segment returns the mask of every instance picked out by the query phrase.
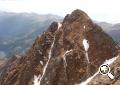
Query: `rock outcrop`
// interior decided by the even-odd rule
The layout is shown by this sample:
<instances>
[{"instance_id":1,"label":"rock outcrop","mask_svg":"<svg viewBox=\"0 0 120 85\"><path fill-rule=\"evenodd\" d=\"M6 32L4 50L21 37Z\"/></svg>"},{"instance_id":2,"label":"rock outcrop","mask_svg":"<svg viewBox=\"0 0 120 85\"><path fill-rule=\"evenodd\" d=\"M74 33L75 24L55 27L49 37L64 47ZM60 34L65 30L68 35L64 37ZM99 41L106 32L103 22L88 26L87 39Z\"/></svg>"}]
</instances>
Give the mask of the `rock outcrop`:
<instances>
[{"instance_id":1,"label":"rock outcrop","mask_svg":"<svg viewBox=\"0 0 120 85\"><path fill-rule=\"evenodd\" d=\"M32 47L26 54L26 56L9 61L1 71L0 81L0 85L73 85L78 84L87 79L91 76L98 71L99 66L106 60L110 59L118 55L119 54L117 45L110 36L109 36L96 24L94 24L87 14L80 10L75 10L70 14L66 15L62 23L53 22L48 29L48 30L35 40L35 42ZM85 48L83 44L84 39L87 44L88 50L85 50Z\"/></svg>"}]
</instances>

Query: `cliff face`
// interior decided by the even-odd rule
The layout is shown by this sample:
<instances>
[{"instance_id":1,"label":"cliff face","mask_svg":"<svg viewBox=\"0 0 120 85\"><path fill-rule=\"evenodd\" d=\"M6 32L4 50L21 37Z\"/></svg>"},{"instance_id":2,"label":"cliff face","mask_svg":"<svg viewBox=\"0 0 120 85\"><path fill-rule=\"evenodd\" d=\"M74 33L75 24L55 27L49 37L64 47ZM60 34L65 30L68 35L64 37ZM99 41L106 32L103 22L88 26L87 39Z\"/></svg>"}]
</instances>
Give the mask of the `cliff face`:
<instances>
[{"instance_id":1,"label":"cliff face","mask_svg":"<svg viewBox=\"0 0 120 85\"><path fill-rule=\"evenodd\" d=\"M1 70L0 85L72 85L80 83L84 81L94 74L96 72L97 72L98 68L105 60L110 59L118 55L118 48L117 44L113 41L111 37L110 37L106 34L104 32L98 25L94 24L88 16L87 14L80 10L75 10L70 14L66 15L62 23L53 22L50 26L46 32L45 32L35 40L35 42L32 47L26 54L26 56L9 61Z\"/></svg>"}]
</instances>

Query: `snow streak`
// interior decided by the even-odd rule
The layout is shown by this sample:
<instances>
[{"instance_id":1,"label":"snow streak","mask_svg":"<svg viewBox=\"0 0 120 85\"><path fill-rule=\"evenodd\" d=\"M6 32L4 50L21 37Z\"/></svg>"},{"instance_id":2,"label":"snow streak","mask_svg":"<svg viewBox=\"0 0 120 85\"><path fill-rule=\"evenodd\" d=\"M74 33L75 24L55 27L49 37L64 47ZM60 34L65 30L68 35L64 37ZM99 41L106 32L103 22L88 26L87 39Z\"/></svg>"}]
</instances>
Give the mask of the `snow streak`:
<instances>
[{"instance_id":1,"label":"snow streak","mask_svg":"<svg viewBox=\"0 0 120 85\"><path fill-rule=\"evenodd\" d=\"M52 52L52 49L54 45L55 38L54 36L53 44L52 42L51 48L49 53L48 60L43 70L43 73L40 79L40 83L46 71L46 69L50 60Z\"/></svg>"},{"instance_id":2,"label":"snow streak","mask_svg":"<svg viewBox=\"0 0 120 85\"><path fill-rule=\"evenodd\" d=\"M106 60L103 64L108 64L109 65L113 63L119 56L119 55L116 57L111 58L113 59Z\"/></svg>"},{"instance_id":3,"label":"snow streak","mask_svg":"<svg viewBox=\"0 0 120 85\"><path fill-rule=\"evenodd\" d=\"M94 75L90 77L85 81L79 84L74 84L77 85L87 85L99 72L98 70ZM106 60L103 64L106 64L111 65L119 56L119 55L116 57L111 58L113 59Z\"/></svg>"},{"instance_id":4,"label":"snow streak","mask_svg":"<svg viewBox=\"0 0 120 85\"><path fill-rule=\"evenodd\" d=\"M53 42L51 46L50 51L48 56L48 60L43 70L43 72L42 76L41 76L39 81L39 85L41 84L41 81L45 73L49 62L51 58L52 50L55 42L55 38L56 36L55 34ZM59 23L58 22L58 27L57 32L59 29L59 28L63 25Z\"/></svg>"},{"instance_id":5,"label":"snow streak","mask_svg":"<svg viewBox=\"0 0 120 85\"><path fill-rule=\"evenodd\" d=\"M63 59L65 63L65 68L67 65L66 58L66 54L74 50L71 50L73 49L69 50L68 50L64 53L63 58Z\"/></svg>"}]
</instances>

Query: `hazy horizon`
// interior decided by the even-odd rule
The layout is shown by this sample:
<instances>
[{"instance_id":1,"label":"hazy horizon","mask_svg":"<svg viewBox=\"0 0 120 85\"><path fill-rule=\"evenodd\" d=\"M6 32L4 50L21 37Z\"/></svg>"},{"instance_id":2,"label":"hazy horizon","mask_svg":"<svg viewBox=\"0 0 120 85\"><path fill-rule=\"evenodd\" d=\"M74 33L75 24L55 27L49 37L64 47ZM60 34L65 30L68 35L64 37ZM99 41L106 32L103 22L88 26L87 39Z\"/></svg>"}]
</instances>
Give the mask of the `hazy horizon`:
<instances>
[{"instance_id":1,"label":"hazy horizon","mask_svg":"<svg viewBox=\"0 0 120 85\"><path fill-rule=\"evenodd\" d=\"M75 1L71 0L72 1L68 0L59 0L61 1L53 0L43 0L45 1L41 0L1 0L0 3L0 10L2 11L9 12L22 13L26 12L24 13L28 13L45 14L52 14L64 17L66 14L70 14L73 10L78 9L80 9L84 11L94 20L105 22L112 23L120 23L120 11L118 11L119 6L120 7L119 3L120 1L118 0L73 0Z\"/></svg>"}]
</instances>

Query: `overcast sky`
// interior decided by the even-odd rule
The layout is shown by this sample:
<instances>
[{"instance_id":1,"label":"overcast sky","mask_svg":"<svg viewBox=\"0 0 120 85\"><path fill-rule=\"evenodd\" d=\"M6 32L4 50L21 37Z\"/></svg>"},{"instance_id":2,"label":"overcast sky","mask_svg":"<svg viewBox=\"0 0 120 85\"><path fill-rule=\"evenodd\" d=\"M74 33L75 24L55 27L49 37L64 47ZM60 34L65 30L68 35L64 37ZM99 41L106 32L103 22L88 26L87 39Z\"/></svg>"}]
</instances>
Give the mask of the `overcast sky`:
<instances>
[{"instance_id":1,"label":"overcast sky","mask_svg":"<svg viewBox=\"0 0 120 85\"><path fill-rule=\"evenodd\" d=\"M64 16L69 13L76 9L80 9L84 11L93 19L99 21L104 21L114 23L120 23L120 0L0 0L0 9L1 11L16 12L33 12L41 14L49 14L47 13L56 14L62 16Z\"/></svg>"}]
</instances>

